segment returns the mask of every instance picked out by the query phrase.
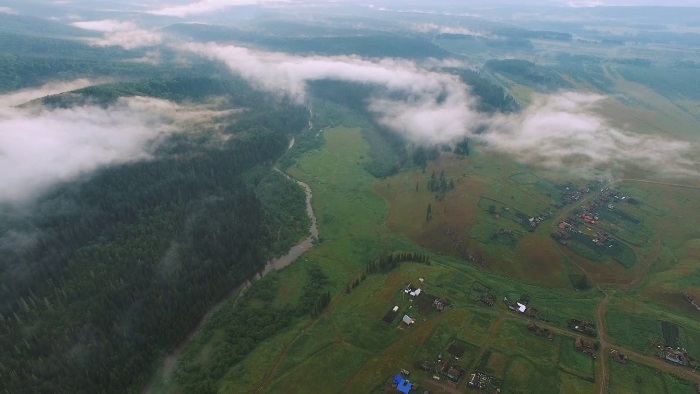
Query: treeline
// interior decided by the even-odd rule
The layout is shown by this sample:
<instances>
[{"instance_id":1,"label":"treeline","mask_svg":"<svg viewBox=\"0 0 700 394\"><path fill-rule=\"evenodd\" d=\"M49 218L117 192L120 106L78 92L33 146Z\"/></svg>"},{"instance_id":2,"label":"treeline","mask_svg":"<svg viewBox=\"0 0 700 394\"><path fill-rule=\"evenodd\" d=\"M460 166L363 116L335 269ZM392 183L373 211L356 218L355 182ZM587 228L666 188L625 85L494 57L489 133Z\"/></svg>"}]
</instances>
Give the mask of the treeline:
<instances>
[{"instance_id":1,"label":"treeline","mask_svg":"<svg viewBox=\"0 0 700 394\"><path fill-rule=\"evenodd\" d=\"M220 381L230 370L242 368L239 363L258 345L291 324L297 319L308 314L318 316L327 306L331 300L330 292L326 290L330 281L321 268L315 265L311 265L306 268L307 278L297 305L289 304L280 305L274 302L278 295L279 279L278 273L272 273L254 283L244 295L234 302L227 302L222 309L209 319L195 339L186 349L179 359L174 372L175 381L182 392L204 394L220 392ZM204 347L214 349L206 362L202 361L200 354Z\"/></svg>"},{"instance_id":2,"label":"treeline","mask_svg":"<svg viewBox=\"0 0 700 394\"><path fill-rule=\"evenodd\" d=\"M337 55L355 55L364 57L418 59L436 58L441 59L453 56L450 52L428 41L418 38L383 34L381 35L359 35L316 37L263 37L255 42L271 50L307 55L315 54L332 56Z\"/></svg>"},{"instance_id":3,"label":"treeline","mask_svg":"<svg viewBox=\"0 0 700 394\"><path fill-rule=\"evenodd\" d=\"M530 61L518 59L505 59L501 60L488 60L485 64L484 68L490 71L503 74L516 82L520 83L545 91L552 91L572 87L572 85L567 81L555 70L549 67L538 65Z\"/></svg>"},{"instance_id":4,"label":"treeline","mask_svg":"<svg viewBox=\"0 0 700 394\"><path fill-rule=\"evenodd\" d=\"M399 266L403 262L417 262L431 265L429 257L425 254L417 252L401 252L389 252L368 263L361 275L346 285L346 293L350 293L354 289L360 285L367 277L367 275L388 273Z\"/></svg>"},{"instance_id":5,"label":"treeline","mask_svg":"<svg viewBox=\"0 0 700 394\"><path fill-rule=\"evenodd\" d=\"M311 265L307 267L307 280L302 292L297 308L299 315L310 313L315 317L323 311L330 301L331 297L329 291L324 291L328 284L329 283L328 278L322 270L317 265Z\"/></svg>"},{"instance_id":6,"label":"treeline","mask_svg":"<svg viewBox=\"0 0 700 394\"><path fill-rule=\"evenodd\" d=\"M400 263L410 261L424 263L430 265L429 257L425 254L417 252L392 252L381 256L368 264L365 271L367 274L382 273L386 273L398 267Z\"/></svg>"},{"instance_id":7,"label":"treeline","mask_svg":"<svg viewBox=\"0 0 700 394\"><path fill-rule=\"evenodd\" d=\"M477 97L477 110L489 113L499 112L510 113L519 110L519 105L515 99L500 85L483 76L479 72L469 69L450 69L451 72L459 76L462 81L470 86L470 92Z\"/></svg>"},{"instance_id":8,"label":"treeline","mask_svg":"<svg viewBox=\"0 0 700 394\"><path fill-rule=\"evenodd\" d=\"M436 199L441 200L443 199L446 192L454 189L455 185L454 180L450 179L448 183L443 171L441 171L439 178L436 176L434 171L433 171L427 183L427 189L435 193L436 193Z\"/></svg>"},{"instance_id":9,"label":"treeline","mask_svg":"<svg viewBox=\"0 0 700 394\"><path fill-rule=\"evenodd\" d=\"M202 329L180 357L173 372L174 379L182 393L213 394L219 392L219 383L226 374L239 363L258 345L291 324L297 315L297 311L288 305L277 306L273 302L277 293L279 279L277 273L272 273L254 284L244 295L234 302L227 302L212 318L207 321ZM205 346L212 349L204 363L201 358L200 354Z\"/></svg>"},{"instance_id":10,"label":"treeline","mask_svg":"<svg viewBox=\"0 0 700 394\"><path fill-rule=\"evenodd\" d=\"M238 137L221 144L208 144L205 136L173 135L153 160L106 168L80 183L60 185L24 213L7 208L0 209L0 283L0 345L4 350L0 356L0 381L5 392L59 392L86 393L138 391L152 373L159 358L177 344L211 306L227 292L263 268L268 259L295 244L308 228L303 191L295 183L272 171L271 165L286 149L291 134L307 126L307 112L304 108L267 97L256 97L241 89L226 92L231 102L244 103L255 116L269 118L266 124L244 129L237 125ZM243 311L245 326L241 330L259 327L261 339L270 330L284 324L287 318L275 309L258 312ZM179 81L145 83L160 97L174 97L203 81ZM25 242L6 242L8 235ZM248 344L243 344L239 354L244 354ZM101 89L87 91L99 96ZM239 334L231 327L232 338Z\"/></svg>"},{"instance_id":11,"label":"treeline","mask_svg":"<svg viewBox=\"0 0 700 394\"><path fill-rule=\"evenodd\" d=\"M368 141L370 157L363 166L369 173L378 178L384 178L395 174L410 161L407 149L407 140L401 135L376 122L375 115L368 110L368 100L372 97L376 97L386 93L384 89L375 85L332 80L322 80L309 83L310 90L314 97L334 103L346 108L345 112L350 114L353 118L348 121L354 123L346 126L358 126L362 127L363 137Z\"/></svg>"},{"instance_id":12,"label":"treeline","mask_svg":"<svg viewBox=\"0 0 700 394\"><path fill-rule=\"evenodd\" d=\"M47 56L27 54L16 54L0 51L0 67L3 71L0 75L0 91L9 91L27 87L38 86L49 82L73 80L80 78L88 78L97 79L102 78L134 80L139 79L160 78L164 75L188 77L200 76L223 75L221 66L211 62L194 60L187 65L180 64L162 59L162 63L158 66L146 63L126 61L122 58L114 58L106 55L91 57L69 57Z\"/></svg>"},{"instance_id":13,"label":"treeline","mask_svg":"<svg viewBox=\"0 0 700 394\"><path fill-rule=\"evenodd\" d=\"M367 29L357 30L353 29L306 24L277 20L273 22L258 21L257 24L267 32L272 34L263 35L240 30L226 26L190 24L176 24L166 27L166 30L202 41L230 41L245 42L268 50L305 55L353 55L365 57L417 59L435 58L440 59L454 56L450 52L426 40L383 32L373 31L369 35Z\"/></svg>"}]
</instances>

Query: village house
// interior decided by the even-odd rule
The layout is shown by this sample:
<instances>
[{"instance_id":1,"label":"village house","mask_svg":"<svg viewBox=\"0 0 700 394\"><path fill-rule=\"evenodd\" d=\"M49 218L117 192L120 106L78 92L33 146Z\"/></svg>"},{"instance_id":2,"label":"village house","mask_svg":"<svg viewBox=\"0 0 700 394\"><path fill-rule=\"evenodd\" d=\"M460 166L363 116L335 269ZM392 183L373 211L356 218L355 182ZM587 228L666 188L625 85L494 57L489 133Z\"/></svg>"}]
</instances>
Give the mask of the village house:
<instances>
[{"instance_id":1,"label":"village house","mask_svg":"<svg viewBox=\"0 0 700 394\"><path fill-rule=\"evenodd\" d=\"M594 358L596 358L596 353L598 346L594 341L580 337L577 337L575 341L575 348L576 350L586 354L590 354Z\"/></svg>"},{"instance_id":2,"label":"village house","mask_svg":"<svg viewBox=\"0 0 700 394\"><path fill-rule=\"evenodd\" d=\"M488 306L493 306L493 303L494 305L496 299L494 295L490 293L486 292L482 293L481 302Z\"/></svg>"},{"instance_id":3,"label":"village house","mask_svg":"<svg viewBox=\"0 0 700 394\"><path fill-rule=\"evenodd\" d=\"M393 383L398 391L403 393L406 394L410 394L411 391L413 387L413 384L407 380L400 374L396 374L393 379Z\"/></svg>"},{"instance_id":4,"label":"village house","mask_svg":"<svg viewBox=\"0 0 700 394\"><path fill-rule=\"evenodd\" d=\"M688 355L686 350L681 348L675 348L667 347L662 350L661 355L666 361L676 364L686 366L690 365L690 358Z\"/></svg>"},{"instance_id":5,"label":"village house","mask_svg":"<svg viewBox=\"0 0 700 394\"><path fill-rule=\"evenodd\" d=\"M595 327L592 323L575 319L571 319L568 323L569 328L574 331L580 332L593 337L597 335Z\"/></svg>"},{"instance_id":6,"label":"village house","mask_svg":"<svg viewBox=\"0 0 700 394\"><path fill-rule=\"evenodd\" d=\"M450 364L446 364L441 370L441 374L443 375L452 381L456 383L460 380L465 371L458 366Z\"/></svg>"},{"instance_id":7,"label":"village house","mask_svg":"<svg viewBox=\"0 0 700 394\"><path fill-rule=\"evenodd\" d=\"M615 361L622 364L628 364L629 360L628 357L624 355L616 350L612 349L610 353L610 357Z\"/></svg>"},{"instance_id":8,"label":"village house","mask_svg":"<svg viewBox=\"0 0 700 394\"><path fill-rule=\"evenodd\" d=\"M436 298L433 303L433 307L439 311L443 311L447 303L447 300L440 298Z\"/></svg>"}]
</instances>

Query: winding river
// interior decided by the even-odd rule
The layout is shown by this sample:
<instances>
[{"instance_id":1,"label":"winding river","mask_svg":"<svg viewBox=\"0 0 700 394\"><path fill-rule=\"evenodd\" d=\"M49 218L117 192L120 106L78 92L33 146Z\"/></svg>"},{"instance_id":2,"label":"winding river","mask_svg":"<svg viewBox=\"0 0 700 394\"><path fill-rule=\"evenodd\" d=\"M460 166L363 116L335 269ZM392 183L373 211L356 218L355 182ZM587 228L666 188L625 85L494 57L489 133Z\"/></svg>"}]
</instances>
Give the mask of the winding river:
<instances>
[{"instance_id":1,"label":"winding river","mask_svg":"<svg viewBox=\"0 0 700 394\"><path fill-rule=\"evenodd\" d=\"M306 211L311 223L308 237L290 249L285 255L272 259L265 264L264 268L260 273L256 274L253 280L259 279L273 271L279 270L289 265L302 255L306 251L313 247L314 241L318 239L318 231L316 223L316 219L311 204L312 192L309 186L305 183L295 179L280 170L276 167L273 169L299 185L304 189L306 197ZM194 336L200 331L206 321L213 315L227 302L241 294L253 283L250 279L229 292L200 319L197 324L178 345L171 353L167 355L163 362L161 378L166 382L170 377L170 375L178 359L182 352L191 341ZM158 379L155 375L144 388L141 393L149 393L153 391L153 386ZM294 139L291 139L289 149L294 145Z\"/></svg>"}]
</instances>

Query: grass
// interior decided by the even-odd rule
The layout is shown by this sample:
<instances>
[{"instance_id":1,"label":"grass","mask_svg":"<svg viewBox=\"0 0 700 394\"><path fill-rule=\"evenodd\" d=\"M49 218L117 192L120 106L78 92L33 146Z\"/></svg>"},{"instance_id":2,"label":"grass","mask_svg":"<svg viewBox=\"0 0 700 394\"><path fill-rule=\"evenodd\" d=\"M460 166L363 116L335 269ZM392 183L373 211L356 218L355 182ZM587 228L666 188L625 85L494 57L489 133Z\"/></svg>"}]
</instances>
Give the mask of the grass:
<instances>
[{"instance_id":1,"label":"grass","mask_svg":"<svg viewBox=\"0 0 700 394\"><path fill-rule=\"evenodd\" d=\"M609 362L609 392L612 394L635 394L650 393L648 394L668 393L661 373L652 369L633 362L625 365L615 362Z\"/></svg>"},{"instance_id":2,"label":"grass","mask_svg":"<svg viewBox=\"0 0 700 394\"><path fill-rule=\"evenodd\" d=\"M464 367L477 366L503 380L503 392L530 392L546 387L548 392L593 392L594 360L573 350L573 339L557 334L552 342L532 334L518 316L506 310L501 298L526 294L545 321L562 328L571 317L595 322L594 312L601 295L595 288L575 290L572 278L583 275L577 265L594 264L572 254L549 238L552 222L545 221L535 232L528 232L511 218L495 218L480 199L492 199L523 214L549 211L558 186L568 180L549 181L533 170L496 155L482 156L477 153L461 160L448 154L429 164L425 172L415 169L378 181L365 170L371 152L361 129L335 126L322 132L323 148L306 152L288 171L295 177L309 184L314 192L313 203L320 231L320 243L281 274L273 305L294 307L299 299L309 263L319 266L329 278L333 301L319 319L302 318L258 346L253 353L229 370L217 387L223 392L248 392L266 384L264 392L372 392L383 387L386 378L401 369L410 369L416 383L434 382L428 374L417 370L415 364L423 359L433 359L454 342L465 351L458 362ZM605 317L611 341L642 351L650 350L649 339L663 337L660 319L679 327L678 333L692 354L700 354L700 327L689 316L681 317L656 305L645 288L661 291L699 285L697 263L700 247L692 225L667 226L660 252L675 262L662 259L651 268L651 276L638 293L614 298ZM674 197L669 204L661 205L663 198L645 190L657 190L635 186L624 192L644 200L642 205L624 208L629 214L642 220L645 228L655 228L673 213L700 208L692 193L671 189L663 192ZM367 262L390 250L416 250L431 254L432 265L405 263L388 274L369 276L347 295L346 284L359 277ZM653 372L611 364L611 393L636 385L636 374L645 374L643 384L670 392L684 392L690 385L665 374L654 380ZM442 313L426 309L421 313L401 292L406 283L418 283L418 277L426 280L421 286L428 294L448 298L452 305ZM446 178L455 180L455 188L439 201L424 186L431 173L445 171ZM592 280L625 280L630 276L620 265L606 261L595 263ZM418 322L405 328L397 317L391 325L381 319L392 306L399 305L399 317L408 311ZM470 252L484 256L484 268L459 257L453 245L461 240ZM497 297L493 307L482 306L473 288L479 283ZM514 239L490 238L502 228L519 230ZM198 356L204 365L214 345L205 344ZM434 219L425 221L425 208L431 203ZM650 247L640 249L641 258L654 257ZM639 297L647 297L645 302L631 302ZM456 238L445 235L448 227Z\"/></svg>"},{"instance_id":3,"label":"grass","mask_svg":"<svg viewBox=\"0 0 700 394\"><path fill-rule=\"evenodd\" d=\"M593 381L595 375L593 358L589 355L575 350L574 343L574 338L563 338L560 342L559 357L559 364L564 370L568 371L577 376Z\"/></svg>"},{"instance_id":4,"label":"grass","mask_svg":"<svg viewBox=\"0 0 700 394\"><path fill-rule=\"evenodd\" d=\"M524 357L514 357L507 367L505 380L502 387L504 392L519 393L531 393L533 388L545 389L549 392L558 392L561 384L561 377L554 367L534 364Z\"/></svg>"}]
</instances>

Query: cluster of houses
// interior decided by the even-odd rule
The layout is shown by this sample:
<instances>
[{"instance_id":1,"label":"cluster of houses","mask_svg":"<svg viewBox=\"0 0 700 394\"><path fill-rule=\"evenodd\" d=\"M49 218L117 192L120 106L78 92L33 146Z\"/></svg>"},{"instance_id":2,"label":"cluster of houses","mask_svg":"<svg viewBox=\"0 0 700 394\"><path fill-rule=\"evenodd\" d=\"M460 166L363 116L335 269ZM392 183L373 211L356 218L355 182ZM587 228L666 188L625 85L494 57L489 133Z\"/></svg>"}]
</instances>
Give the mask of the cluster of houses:
<instances>
[{"instance_id":1,"label":"cluster of houses","mask_svg":"<svg viewBox=\"0 0 700 394\"><path fill-rule=\"evenodd\" d=\"M612 235L602 231L597 231L594 238L592 240L593 243L599 246L603 246L612 247L614 239L613 239Z\"/></svg>"},{"instance_id":2,"label":"cluster of houses","mask_svg":"<svg viewBox=\"0 0 700 394\"><path fill-rule=\"evenodd\" d=\"M586 211L591 212L595 210L600 207L607 206L608 209L614 209L614 206L610 203L613 199L617 201L624 201L629 198L621 194L617 189L611 187L607 187L601 190L600 195L582 207Z\"/></svg>"},{"instance_id":3,"label":"cluster of houses","mask_svg":"<svg viewBox=\"0 0 700 394\"><path fill-rule=\"evenodd\" d=\"M443 377L457 384L465 373L465 370L458 365L446 361L439 357L438 362L424 361L419 364L421 368L430 373L434 374L433 378L439 381L442 376Z\"/></svg>"},{"instance_id":4,"label":"cluster of houses","mask_svg":"<svg viewBox=\"0 0 700 394\"><path fill-rule=\"evenodd\" d=\"M535 228L542 222L553 215L552 211L544 213L540 213L536 216L535 216L528 218L528 224L531 228Z\"/></svg>"},{"instance_id":5,"label":"cluster of houses","mask_svg":"<svg viewBox=\"0 0 700 394\"><path fill-rule=\"evenodd\" d=\"M583 209L579 215L579 216L585 223L594 224L599 220L599 217L593 214L587 210Z\"/></svg>"},{"instance_id":6,"label":"cluster of houses","mask_svg":"<svg viewBox=\"0 0 700 394\"><path fill-rule=\"evenodd\" d=\"M519 300L511 303L505 296L503 300L507 306L509 310L526 315L526 316L535 317L537 316L537 309L528 306L529 300L522 298Z\"/></svg>"},{"instance_id":7,"label":"cluster of houses","mask_svg":"<svg viewBox=\"0 0 700 394\"><path fill-rule=\"evenodd\" d=\"M529 322L528 327L528 329L536 335L541 337L545 337L550 341L554 339L554 335L552 331L548 329L539 326L533 322Z\"/></svg>"},{"instance_id":8,"label":"cluster of houses","mask_svg":"<svg viewBox=\"0 0 700 394\"><path fill-rule=\"evenodd\" d=\"M581 199L582 196L590 192L590 188L581 188L577 189L572 185L566 188L566 192L562 194L561 199L561 203L555 205L558 209L564 206L572 203Z\"/></svg>"},{"instance_id":9,"label":"cluster of houses","mask_svg":"<svg viewBox=\"0 0 700 394\"><path fill-rule=\"evenodd\" d=\"M579 332L592 337L595 337L597 334L594 324L590 322L584 320L572 319L568 321L568 326L571 330Z\"/></svg>"},{"instance_id":10,"label":"cluster of houses","mask_svg":"<svg viewBox=\"0 0 700 394\"><path fill-rule=\"evenodd\" d=\"M404 293L409 295L413 297L416 297L420 295L422 291L420 288L415 288L410 284L404 289Z\"/></svg>"}]
</instances>

